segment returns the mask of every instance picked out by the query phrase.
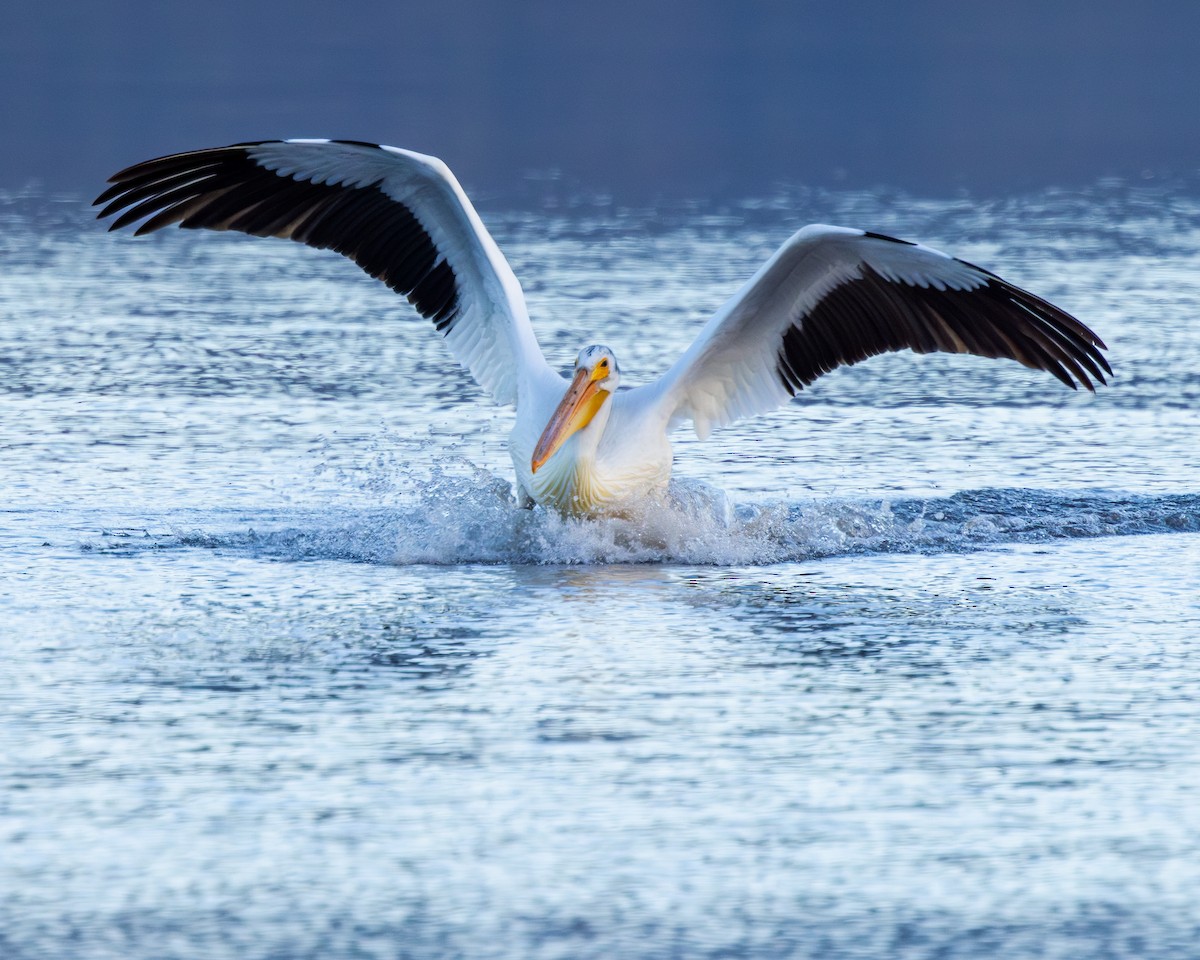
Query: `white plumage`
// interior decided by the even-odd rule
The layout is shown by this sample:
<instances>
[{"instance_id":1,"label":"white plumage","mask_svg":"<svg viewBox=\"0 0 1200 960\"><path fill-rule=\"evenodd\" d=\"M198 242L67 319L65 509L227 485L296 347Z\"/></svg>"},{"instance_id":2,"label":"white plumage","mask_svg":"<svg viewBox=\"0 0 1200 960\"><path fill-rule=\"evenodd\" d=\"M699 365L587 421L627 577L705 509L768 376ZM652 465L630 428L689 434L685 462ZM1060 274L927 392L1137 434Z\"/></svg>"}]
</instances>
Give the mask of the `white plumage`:
<instances>
[{"instance_id":1,"label":"white plumage","mask_svg":"<svg viewBox=\"0 0 1200 960\"><path fill-rule=\"evenodd\" d=\"M1012 359L1092 390L1110 372L1099 337L1067 313L971 264L918 244L849 228L811 225L794 234L708 322L688 349L658 381L617 393L620 374L612 351L595 345L581 351L570 383L549 366L536 340L519 283L454 176L441 160L397 148L350 141L292 140L241 144L161 157L122 170L96 202L117 229L140 221L139 234L172 224L282 237L342 253L409 299L442 332L453 354L499 403L516 405L517 417L509 442L520 497L571 515L622 511L665 488L671 472L670 429L688 420L703 439L715 428L777 408L826 371L888 351L953 352Z\"/></svg>"}]
</instances>

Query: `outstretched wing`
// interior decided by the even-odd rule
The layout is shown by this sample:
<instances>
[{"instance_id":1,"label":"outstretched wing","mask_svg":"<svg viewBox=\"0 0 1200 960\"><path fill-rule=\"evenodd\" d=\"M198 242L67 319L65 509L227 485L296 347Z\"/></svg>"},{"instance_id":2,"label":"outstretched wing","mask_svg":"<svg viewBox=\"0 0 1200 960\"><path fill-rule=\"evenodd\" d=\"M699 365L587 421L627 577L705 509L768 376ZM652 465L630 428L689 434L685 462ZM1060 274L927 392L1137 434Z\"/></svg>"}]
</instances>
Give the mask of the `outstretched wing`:
<instances>
[{"instance_id":1,"label":"outstretched wing","mask_svg":"<svg viewBox=\"0 0 1200 960\"><path fill-rule=\"evenodd\" d=\"M499 403L515 403L522 378L552 376L529 322L524 297L517 279L450 170L440 160L401 149L351 141L287 140L249 143L171 155L134 165L110 177L111 187L96 200L102 218L119 214L109 229L118 229L142 221L135 233L145 234L172 224L292 239L317 248L333 248L404 296L441 331L455 356Z\"/></svg>"},{"instance_id":2,"label":"outstretched wing","mask_svg":"<svg viewBox=\"0 0 1200 960\"><path fill-rule=\"evenodd\" d=\"M776 408L826 372L882 353L898 351L963 353L1015 360L1031 368L1048 371L1074 390L1078 383L1091 390L1112 371L1101 351L1107 348L1096 334L1064 311L983 269L922 245L858 230L812 224L795 233L711 319L687 351L652 389L659 409L674 422L690 418L702 439L712 428Z\"/></svg>"}]
</instances>

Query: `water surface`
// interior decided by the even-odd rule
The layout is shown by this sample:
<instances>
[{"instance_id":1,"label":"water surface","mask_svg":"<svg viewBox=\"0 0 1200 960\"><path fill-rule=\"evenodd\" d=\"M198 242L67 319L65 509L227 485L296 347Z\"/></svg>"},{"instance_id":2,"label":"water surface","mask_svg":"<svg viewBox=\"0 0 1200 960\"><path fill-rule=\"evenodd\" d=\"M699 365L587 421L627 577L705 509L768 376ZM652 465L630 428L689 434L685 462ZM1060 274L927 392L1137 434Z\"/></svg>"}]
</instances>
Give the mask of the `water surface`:
<instances>
[{"instance_id":1,"label":"water surface","mask_svg":"<svg viewBox=\"0 0 1200 960\"><path fill-rule=\"evenodd\" d=\"M1109 342L1115 381L1093 398L1016 366L964 358L886 357L829 376L780 413L677 446L678 504L635 521L571 522L513 507L503 438L510 416L488 405L421 319L340 258L279 242L177 232L143 240L103 233L74 198L12 197L0 201L0 482L0 596L8 680L0 692L0 952L15 959L55 957L1182 957L1200 943L1200 723L1193 658L1200 611L1200 336L1200 200L1108 182L1083 193L1048 192L1001 201L790 192L739 205L630 211L595 205L547 215L483 211L524 284L545 351L565 367L583 342L610 344L631 383L660 373L717 305L796 227L813 219L919 238L982 264L1072 310Z\"/></svg>"}]
</instances>

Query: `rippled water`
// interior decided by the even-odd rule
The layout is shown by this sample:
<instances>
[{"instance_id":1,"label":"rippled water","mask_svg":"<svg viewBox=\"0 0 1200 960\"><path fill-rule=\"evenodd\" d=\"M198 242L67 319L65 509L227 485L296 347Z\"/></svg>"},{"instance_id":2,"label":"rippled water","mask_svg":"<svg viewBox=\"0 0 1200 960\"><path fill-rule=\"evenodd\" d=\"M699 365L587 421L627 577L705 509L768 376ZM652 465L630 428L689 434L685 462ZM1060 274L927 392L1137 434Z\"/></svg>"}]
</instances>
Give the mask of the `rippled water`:
<instances>
[{"instance_id":1,"label":"rippled water","mask_svg":"<svg viewBox=\"0 0 1200 960\"><path fill-rule=\"evenodd\" d=\"M1015 366L962 358L885 357L826 377L789 409L698 442L678 436L676 503L637 521L570 522L513 508L504 438L509 416L486 405L423 321L341 259L283 243L177 232L143 241L104 233L73 198L0 197L0 599L7 681L0 690L0 952L6 958L611 957L1188 957L1200 942L1200 718L1194 656L1200 605L1200 208L1195 191L1103 184L1085 193L1048 192L996 202L787 192L751 204L627 212L596 206L536 215L483 212L525 286L544 349L565 367L585 341L612 345L630 382L659 373L721 300L802 222L831 221L921 239L982 264L1072 310L1106 338L1117 377L1094 398Z\"/></svg>"}]
</instances>

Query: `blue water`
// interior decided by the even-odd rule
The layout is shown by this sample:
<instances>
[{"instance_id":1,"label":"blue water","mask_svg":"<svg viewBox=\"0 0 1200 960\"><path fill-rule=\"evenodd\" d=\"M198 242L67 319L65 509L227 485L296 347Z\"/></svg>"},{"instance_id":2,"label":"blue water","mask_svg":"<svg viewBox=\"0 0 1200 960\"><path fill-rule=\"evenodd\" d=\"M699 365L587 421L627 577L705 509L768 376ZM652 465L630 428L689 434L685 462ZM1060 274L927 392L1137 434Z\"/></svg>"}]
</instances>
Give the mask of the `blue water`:
<instances>
[{"instance_id":1,"label":"blue water","mask_svg":"<svg viewBox=\"0 0 1200 960\"><path fill-rule=\"evenodd\" d=\"M1116 378L1094 398L1016 366L963 358L888 356L826 377L789 409L700 441L678 436L675 503L638 520L569 521L513 507L503 438L507 424L406 306L339 258L279 242L177 232L140 240L102 232L76 197L0 197L0 608L6 681L0 688L0 957L59 958L1177 957L1200 956L1200 723L1195 658L1200 596L1200 200L1188 192L1111 183L992 201L790 191L742 204L623 211L593 204L543 214L482 211L523 282L545 351L565 368L582 342L610 343L631 383L661 372L712 309L798 225L813 219L919 238L995 270L1075 312L1108 341Z\"/></svg>"}]
</instances>

